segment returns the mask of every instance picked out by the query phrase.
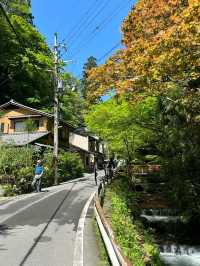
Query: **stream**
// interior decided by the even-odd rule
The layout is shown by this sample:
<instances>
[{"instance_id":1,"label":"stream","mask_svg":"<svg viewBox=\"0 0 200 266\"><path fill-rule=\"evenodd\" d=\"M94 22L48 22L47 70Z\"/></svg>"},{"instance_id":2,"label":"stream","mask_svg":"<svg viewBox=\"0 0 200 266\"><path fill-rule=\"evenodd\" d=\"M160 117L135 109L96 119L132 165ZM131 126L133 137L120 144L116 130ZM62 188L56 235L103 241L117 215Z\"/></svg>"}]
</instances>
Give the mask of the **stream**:
<instances>
[{"instance_id":1,"label":"stream","mask_svg":"<svg viewBox=\"0 0 200 266\"><path fill-rule=\"evenodd\" d=\"M173 244L169 245L164 245L160 246L160 256L165 265L182 266L199 266L200 264L200 247L191 246L185 245L178 245Z\"/></svg>"},{"instance_id":2,"label":"stream","mask_svg":"<svg viewBox=\"0 0 200 266\"><path fill-rule=\"evenodd\" d=\"M189 235L183 233L188 231L183 229L188 226L181 221L181 217L178 214L178 210L174 209L169 209L142 209L141 214L141 218L145 226L145 227L149 227L154 228L157 235L159 241L160 253L160 257L163 262L166 266L200 266L200 244L199 246L188 244Z\"/></svg>"},{"instance_id":3,"label":"stream","mask_svg":"<svg viewBox=\"0 0 200 266\"><path fill-rule=\"evenodd\" d=\"M141 214L141 218L143 218L150 222L166 222L166 223L171 221L174 222L178 220L179 218L179 216L177 216L177 210L165 209L143 209Z\"/></svg>"}]
</instances>

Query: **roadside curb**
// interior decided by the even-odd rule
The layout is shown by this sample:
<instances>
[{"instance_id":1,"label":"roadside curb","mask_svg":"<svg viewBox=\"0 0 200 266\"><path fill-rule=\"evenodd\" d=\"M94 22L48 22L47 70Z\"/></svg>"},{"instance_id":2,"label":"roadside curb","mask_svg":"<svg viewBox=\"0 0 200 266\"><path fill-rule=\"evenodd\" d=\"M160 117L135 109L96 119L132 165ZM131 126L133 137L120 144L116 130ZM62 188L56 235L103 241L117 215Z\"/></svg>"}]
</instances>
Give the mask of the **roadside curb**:
<instances>
[{"instance_id":1,"label":"roadside curb","mask_svg":"<svg viewBox=\"0 0 200 266\"><path fill-rule=\"evenodd\" d=\"M19 200L19 201L27 199L31 197L34 197L38 195L40 193L36 193L32 192L31 193L23 194L14 196L9 198L1 199L0 200L0 206L4 206L2 205L10 203L11 204ZM87 180L89 176L85 176L87 177L83 177L75 179L74 179L64 182L60 183L58 186L54 186L46 187L42 188L42 190L49 190L51 191L61 186L69 184L74 182L81 181L86 181L86 178Z\"/></svg>"},{"instance_id":2,"label":"roadside curb","mask_svg":"<svg viewBox=\"0 0 200 266\"><path fill-rule=\"evenodd\" d=\"M81 216L80 216L78 225L76 234L75 243L74 255L73 262L73 266L83 266L83 245L84 231L85 219L90 205L95 196L96 192L95 190L91 195L89 199L87 201L82 211Z\"/></svg>"},{"instance_id":3,"label":"roadside curb","mask_svg":"<svg viewBox=\"0 0 200 266\"><path fill-rule=\"evenodd\" d=\"M94 214L104 243L108 253L109 258L113 266L133 266L123 254L120 248L117 244L115 240L114 234L111 227L105 217L104 212L102 208L99 200L99 196L101 193L105 188L105 183L100 183L96 191L92 193L90 197L87 201L82 211L79 221L76 234L75 245L74 253L73 266L84 266L83 261L84 263L83 252L84 254L83 247L84 229L85 219L90 205L93 200L94 202Z\"/></svg>"},{"instance_id":4,"label":"roadside curb","mask_svg":"<svg viewBox=\"0 0 200 266\"><path fill-rule=\"evenodd\" d=\"M98 193L96 194L94 206L95 215L98 226L103 240L108 253L108 255L113 266L132 266L132 264L123 254L121 249L117 244L115 240L114 234L110 225L106 218L102 207L100 203L99 196L103 189L103 194L105 190L105 183L101 183L98 188Z\"/></svg>"}]
</instances>

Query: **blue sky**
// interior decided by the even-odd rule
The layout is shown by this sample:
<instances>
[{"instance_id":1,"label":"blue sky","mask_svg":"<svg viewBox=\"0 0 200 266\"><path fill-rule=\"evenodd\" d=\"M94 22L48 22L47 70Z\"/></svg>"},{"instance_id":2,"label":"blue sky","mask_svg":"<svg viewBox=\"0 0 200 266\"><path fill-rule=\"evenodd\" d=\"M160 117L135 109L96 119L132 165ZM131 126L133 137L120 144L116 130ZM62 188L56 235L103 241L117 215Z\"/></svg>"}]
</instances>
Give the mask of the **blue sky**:
<instances>
[{"instance_id":1,"label":"blue sky","mask_svg":"<svg viewBox=\"0 0 200 266\"><path fill-rule=\"evenodd\" d=\"M83 65L89 56L93 55L98 59L102 59L99 64L104 62L109 55L105 56L112 48L117 46L121 39L121 33L120 29L121 25L134 3L134 0L77 0L79 1L71 0L32 0L32 10L35 18L34 23L42 34L46 37L48 43L52 48L53 44L54 32L58 32L59 39L61 42L64 38L69 51L64 52L64 60L73 60L73 62L66 68L76 76L80 77Z\"/></svg>"}]
</instances>

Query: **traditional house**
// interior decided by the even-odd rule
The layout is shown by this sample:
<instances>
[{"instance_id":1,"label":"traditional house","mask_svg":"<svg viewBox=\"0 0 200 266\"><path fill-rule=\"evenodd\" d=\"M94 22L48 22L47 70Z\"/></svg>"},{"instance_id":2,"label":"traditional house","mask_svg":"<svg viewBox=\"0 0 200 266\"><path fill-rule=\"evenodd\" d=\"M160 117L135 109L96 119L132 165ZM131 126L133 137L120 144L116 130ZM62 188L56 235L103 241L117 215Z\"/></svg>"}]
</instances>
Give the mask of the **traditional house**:
<instances>
[{"instance_id":1,"label":"traditional house","mask_svg":"<svg viewBox=\"0 0 200 266\"><path fill-rule=\"evenodd\" d=\"M34 144L40 146L53 146L53 139L54 115L44 112L38 110L21 104L12 100L0 106L0 142L17 146L22 146L28 144ZM60 120L59 123L59 143L61 147L68 149L69 147L69 132L74 130L74 127L70 123ZM28 125L28 120L31 120L33 125L32 130Z\"/></svg>"},{"instance_id":2,"label":"traditional house","mask_svg":"<svg viewBox=\"0 0 200 266\"><path fill-rule=\"evenodd\" d=\"M16 146L22 146L30 144L40 147L53 147L54 118L52 114L47 113L21 104L13 100L10 101L0 106L0 143ZM93 171L94 161L97 162L99 168L103 167L104 155L104 144L99 138L93 135L84 127L76 129L69 123L60 119L59 124L59 146L64 149L73 152L77 152L81 157L87 171ZM31 121L32 128L28 126L29 122L27 121Z\"/></svg>"},{"instance_id":3,"label":"traditional house","mask_svg":"<svg viewBox=\"0 0 200 266\"><path fill-rule=\"evenodd\" d=\"M97 163L99 168L103 168L104 154L105 154L103 142L97 137L93 135L84 127L80 128L78 128L73 131L75 132L70 132L70 139L69 137L70 149L72 151L74 151L79 153L85 166L86 170L91 171L93 170L95 160Z\"/></svg>"}]
</instances>

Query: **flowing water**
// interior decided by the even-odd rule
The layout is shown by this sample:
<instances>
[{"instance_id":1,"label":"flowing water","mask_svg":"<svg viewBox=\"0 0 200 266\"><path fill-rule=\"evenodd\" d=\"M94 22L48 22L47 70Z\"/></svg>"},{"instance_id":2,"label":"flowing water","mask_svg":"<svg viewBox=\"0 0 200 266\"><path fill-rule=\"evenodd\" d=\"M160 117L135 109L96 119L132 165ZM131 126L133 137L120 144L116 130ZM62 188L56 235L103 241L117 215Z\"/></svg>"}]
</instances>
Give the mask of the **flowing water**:
<instances>
[{"instance_id":1,"label":"flowing water","mask_svg":"<svg viewBox=\"0 0 200 266\"><path fill-rule=\"evenodd\" d=\"M180 244L164 244L160 246L160 257L166 266L200 266L200 246L178 245ZM155 226L155 223L165 223L174 224L179 221L180 221L180 217L178 214L178 210L174 209L143 209L141 213L141 218L145 219L147 221L153 225L151 226ZM170 230L170 226L165 227L169 230ZM171 233L173 232L168 232Z\"/></svg>"},{"instance_id":2,"label":"flowing water","mask_svg":"<svg viewBox=\"0 0 200 266\"><path fill-rule=\"evenodd\" d=\"M176 222L179 218L178 214L178 210L172 209L143 209L141 214L141 218L143 218L150 222Z\"/></svg>"},{"instance_id":3,"label":"flowing water","mask_svg":"<svg viewBox=\"0 0 200 266\"><path fill-rule=\"evenodd\" d=\"M162 245L160 248L160 255L161 259L165 264L167 266L200 266L200 247L197 247L185 245L177 245L174 244L170 245Z\"/></svg>"}]
</instances>

